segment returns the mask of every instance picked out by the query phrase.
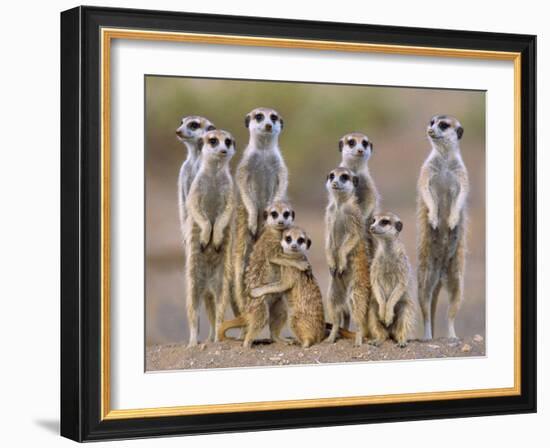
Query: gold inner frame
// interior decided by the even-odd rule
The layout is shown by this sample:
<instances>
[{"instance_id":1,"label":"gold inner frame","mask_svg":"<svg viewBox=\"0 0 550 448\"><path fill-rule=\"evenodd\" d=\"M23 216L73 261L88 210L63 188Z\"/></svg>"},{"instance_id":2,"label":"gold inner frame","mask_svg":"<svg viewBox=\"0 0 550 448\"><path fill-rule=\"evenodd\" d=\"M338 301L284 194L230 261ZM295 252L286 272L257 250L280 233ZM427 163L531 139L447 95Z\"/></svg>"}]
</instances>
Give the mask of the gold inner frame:
<instances>
[{"instance_id":1,"label":"gold inner frame","mask_svg":"<svg viewBox=\"0 0 550 448\"><path fill-rule=\"evenodd\" d=\"M292 409L439 400L510 396L521 394L521 262L521 248L520 244L521 224L521 53L459 49L327 41L204 34L148 31L129 29L101 28L101 175L101 283L101 419L117 419L193 415L216 413ZM112 39L121 39L249 46L374 53L513 61L514 67L514 283L514 387L504 388L414 393L328 398L237 403L209 405L199 405L115 410L110 408L110 355L110 148L110 51Z\"/></svg>"}]
</instances>

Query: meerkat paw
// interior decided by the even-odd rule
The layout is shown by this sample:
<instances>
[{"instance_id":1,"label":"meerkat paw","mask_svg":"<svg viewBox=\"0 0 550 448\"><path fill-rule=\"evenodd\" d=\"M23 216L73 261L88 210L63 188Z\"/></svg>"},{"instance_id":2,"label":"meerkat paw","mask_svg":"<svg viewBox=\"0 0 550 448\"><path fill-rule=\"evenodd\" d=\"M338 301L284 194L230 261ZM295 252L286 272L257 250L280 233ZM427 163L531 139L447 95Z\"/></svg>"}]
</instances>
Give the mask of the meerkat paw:
<instances>
[{"instance_id":1,"label":"meerkat paw","mask_svg":"<svg viewBox=\"0 0 550 448\"><path fill-rule=\"evenodd\" d=\"M333 266L334 267L329 267L329 271L331 276L336 278L337 268Z\"/></svg>"},{"instance_id":2,"label":"meerkat paw","mask_svg":"<svg viewBox=\"0 0 550 448\"><path fill-rule=\"evenodd\" d=\"M375 347L379 347L382 343L384 341L377 339L369 339L368 342L368 344Z\"/></svg>"},{"instance_id":3,"label":"meerkat paw","mask_svg":"<svg viewBox=\"0 0 550 448\"><path fill-rule=\"evenodd\" d=\"M386 314L383 322L386 328L390 327L393 322L394 318L394 311L392 310L387 309L386 312Z\"/></svg>"},{"instance_id":4,"label":"meerkat paw","mask_svg":"<svg viewBox=\"0 0 550 448\"><path fill-rule=\"evenodd\" d=\"M407 347L408 343L407 341L397 341L396 346L400 348L404 348Z\"/></svg>"},{"instance_id":5,"label":"meerkat paw","mask_svg":"<svg viewBox=\"0 0 550 448\"><path fill-rule=\"evenodd\" d=\"M361 347L363 343L363 339L361 335L357 334L355 339L354 342L354 347Z\"/></svg>"},{"instance_id":6,"label":"meerkat paw","mask_svg":"<svg viewBox=\"0 0 550 448\"><path fill-rule=\"evenodd\" d=\"M193 348L197 346L198 344L199 343L195 340L191 340L187 345L187 348Z\"/></svg>"},{"instance_id":7,"label":"meerkat paw","mask_svg":"<svg viewBox=\"0 0 550 448\"><path fill-rule=\"evenodd\" d=\"M292 345L296 342L294 340L290 338L286 338L281 336L272 336L271 339L273 343L279 343L287 345Z\"/></svg>"},{"instance_id":8,"label":"meerkat paw","mask_svg":"<svg viewBox=\"0 0 550 448\"><path fill-rule=\"evenodd\" d=\"M438 219L436 214L434 213L429 213L428 218L428 220L433 230L436 230L438 226Z\"/></svg>"},{"instance_id":9,"label":"meerkat paw","mask_svg":"<svg viewBox=\"0 0 550 448\"><path fill-rule=\"evenodd\" d=\"M450 230L454 230L454 229L457 225L460 218L459 213L455 212L451 212L451 213L448 219L448 226Z\"/></svg>"},{"instance_id":10,"label":"meerkat paw","mask_svg":"<svg viewBox=\"0 0 550 448\"><path fill-rule=\"evenodd\" d=\"M343 268L338 269L337 274L339 278L342 278L345 274L347 270L347 267L343 267Z\"/></svg>"},{"instance_id":11,"label":"meerkat paw","mask_svg":"<svg viewBox=\"0 0 550 448\"><path fill-rule=\"evenodd\" d=\"M325 343L326 342L330 344L334 344L336 341L336 335L332 335L332 334L325 339Z\"/></svg>"}]
</instances>

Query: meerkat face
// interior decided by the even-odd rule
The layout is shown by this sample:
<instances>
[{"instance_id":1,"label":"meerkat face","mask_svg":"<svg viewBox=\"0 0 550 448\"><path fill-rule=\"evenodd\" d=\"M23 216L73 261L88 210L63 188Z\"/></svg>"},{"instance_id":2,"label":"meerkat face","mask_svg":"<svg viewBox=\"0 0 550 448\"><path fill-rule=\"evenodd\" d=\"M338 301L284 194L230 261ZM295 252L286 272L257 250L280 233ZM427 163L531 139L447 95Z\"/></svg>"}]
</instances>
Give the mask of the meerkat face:
<instances>
[{"instance_id":1,"label":"meerkat face","mask_svg":"<svg viewBox=\"0 0 550 448\"><path fill-rule=\"evenodd\" d=\"M455 143L462 138L464 130L459 121L455 117L444 115L435 115L430 121L427 127L427 134L430 140L436 144L442 143L443 144Z\"/></svg>"},{"instance_id":2,"label":"meerkat face","mask_svg":"<svg viewBox=\"0 0 550 448\"><path fill-rule=\"evenodd\" d=\"M358 177L353 172L347 168L339 167L333 170L328 174L326 182L326 187L330 194L348 196L352 194L357 186L359 181Z\"/></svg>"},{"instance_id":3,"label":"meerkat face","mask_svg":"<svg viewBox=\"0 0 550 448\"><path fill-rule=\"evenodd\" d=\"M283 120L279 113L273 109L267 108L256 108L246 115L245 120L245 125L251 134L270 135L278 135L283 128Z\"/></svg>"},{"instance_id":4,"label":"meerkat face","mask_svg":"<svg viewBox=\"0 0 550 448\"><path fill-rule=\"evenodd\" d=\"M295 217L295 213L292 209L289 204L283 201L276 201L267 208L264 212L264 218L266 222L266 225L274 228L278 230L283 230L289 228L293 224Z\"/></svg>"},{"instance_id":5,"label":"meerkat face","mask_svg":"<svg viewBox=\"0 0 550 448\"><path fill-rule=\"evenodd\" d=\"M300 253L305 255L306 251L311 247L311 240L304 230L298 227L294 226L284 231L282 236L281 245L285 254L298 254Z\"/></svg>"},{"instance_id":6,"label":"meerkat face","mask_svg":"<svg viewBox=\"0 0 550 448\"><path fill-rule=\"evenodd\" d=\"M375 214L370 220L369 225L369 229L371 234L378 238L396 238L402 230L403 226L402 222L398 216L392 213L382 213L380 214Z\"/></svg>"},{"instance_id":7,"label":"meerkat face","mask_svg":"<svg viewBox=\"0 0 550 448\"><path fill-rule=\"evenodd\" d=\"M179 141L183 142L190 141L197 142L199 138L203 136L205 132L217 129L216 128L213 123L207 119L203 117L197 116L189 116L182 118L180 125L176 130L176 135Z\"/></svg>"},{"instance_id":8,"label":"meerkat face","mask_svg":"<svg viewBox=\"0 0 550 448\"><path fill-rule=\"evenodd\" d=\"M199 150L204 158L209 159L214 158L220 160L224 160L229 161L233 156L235 152L235 141L233 137L229 132L221 130L213 130L205 133L198 141Z\"/></svg>"},{"instance_id":9,"label":"meerkat face","mask_svg":"<svg viewBox=\"0 0 550 448\"><path fill-rule=\"evenodd\" d=\"M367 161L371 157L373 150L373 144L365 134L360 133L355 133L345 134L339 141L339 149L342 154L343 159L351 162L355 162L360 160Z\"/></svg>"}]
</instances>

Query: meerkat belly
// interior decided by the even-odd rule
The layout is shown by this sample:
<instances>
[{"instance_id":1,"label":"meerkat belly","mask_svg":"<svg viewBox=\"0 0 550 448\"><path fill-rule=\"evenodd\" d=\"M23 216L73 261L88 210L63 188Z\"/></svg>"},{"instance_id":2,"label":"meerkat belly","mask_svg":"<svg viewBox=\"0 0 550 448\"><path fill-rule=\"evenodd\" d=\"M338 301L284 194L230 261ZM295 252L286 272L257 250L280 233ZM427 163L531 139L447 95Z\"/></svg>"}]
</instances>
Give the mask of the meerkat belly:
<instances>
[{"instance_id":1,"label":"meerkat belly","mask_svg":"<svg viewBox=\"0 0 550 448\"><path fill-rule=\"evenodd\" d=\"M277 175L279 162L276 158L269 155L265 155L260 153L251 159L250 164L250 182L256 194L256 198L258 210L262 210L268 206L272 201L276 193L277 187Z\"/></svg>"}]
</instances>

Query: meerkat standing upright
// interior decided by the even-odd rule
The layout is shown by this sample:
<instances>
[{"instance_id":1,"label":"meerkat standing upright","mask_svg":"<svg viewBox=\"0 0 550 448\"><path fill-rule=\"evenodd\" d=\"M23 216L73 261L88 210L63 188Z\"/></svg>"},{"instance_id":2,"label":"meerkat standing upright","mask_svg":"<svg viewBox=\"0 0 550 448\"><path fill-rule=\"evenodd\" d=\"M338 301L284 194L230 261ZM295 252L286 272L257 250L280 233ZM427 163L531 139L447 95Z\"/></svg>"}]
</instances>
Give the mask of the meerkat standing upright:
<instances>
[{"instance_id":1,"label":"meerkat standing upright","mask_svg":"<svg viewBox=\"0 0 550 448\"><path fill-rule=\"evenodd\" d=\"M358 178L359 182L355 190L359 206L367 223L373 213L377 210L379 201L379 195L374 182L369 172L368 163L373 151L373 144L366 135L358 132L345 134L339 141L339 149L342 154L342 158L341 167L345 167L353 171Z\"/></svg>"},{"instance_id":2,"label":"meerkat standing upright","mask_svg":"<svg viewBox=\"0 0 550 448\"><path fill-rule=\"evenodd\" d=\"M199 139L207 132L215 129L214 124L206 118L198 116L187 116L182 119L180 125L176 130L176 135L179 141L183 143L187 149L187 157L181 166L179 173L177 185L178 193L178 207L180 222L180 226L183 236L187 212L186 205L186 200L193 180L198 170L200 162L200 151L197 145Z\"/></svg>"},{"instance_id":3,"label":"meerkat standing upright","mask_svg":"<svg viewBox=\"0 0 550 448\"><path fill-rule=\"evenodd\" d=\"M231 233L230 224L235 206L233 181L229 169L229 162L235 151L235 141L229 132L218 130L206 132L197 144L202 153L200 167L190 189L187 201L188 215L186 221L186 263L187 309L190 331L189 346L197 345L200 302L203 298L211 327L210 328L209 340L217 340L217 331L223 320L226 306L230 296L231 266Z\"/></svg>"},{"instance_id":4,"label":"meerkat standing upright","mask_svg":"<svg viewBox=\"0 0 550 448\"><path fill-rule=\"evenodd\" d=\"M366 230L366 224L355 193L355 189L359 182L358 178L350 169L343 167L339 167L330 172L327 178L326 187L329 193L329 203L327 207L325 216L326 228L326 242L325 251L331 275L329 282L327 303L328 313L332 326L328 341L335 342L341 323L348 313L356 327L356 334L355 345L361 345L363 340L367 335L367 313L370 290L369 271L365 234Z\"/></svg>"},{"instance_id":5,"label":"meerkat standing upright","mask_svg":"<svg viewBox=\"0 0 550 448\"><path fill-rule=\"evenodd\" d=\"M406 346L410 332L414 326L415 320L414 304L410 298L409 289L411 270L403 243L398 238L403 226L401 220L392 213L381 213L374 215L371 219L369 229L376 242L376 249L370 267L370 275L372 291L368 312L368 324L370 336L370 342L377 345L387 339L390 334L400 348Z\"/></svg>"},{"instance_id":6,"label":"meerkat standing upright","mask_svg":"<svg viewBox=\"0 0 550 448\"><path fill-rule=\"evenodd\" d=\"M245 116L245 125L249 130L250 137L248 145L237 168L236 179L240 198L237 210L235 238L234 271L234 291L233 298L237 303L232 303L233 311L238 315L245 305L244 289L244 274L252 246L263 226L264 219L263 212L274 200L286 200L288 181L288 171L280 151L278 141L279 135L283 127L283 120L276 110L265 108L256 108Z\"/></svg>"},{"instance_id":7,"label":"meerkat standing upright","mask_svg":"<svg viewBox=\"0 0 550 448\"><path fill-rule=\"evenodd\" d=\"M428 340L433 338L434 322L438 298L441 287L445 286L449 293L450 301L447 319L448 338L456 338L455 319L463 298L463 279L465 266L466 208L466 201L469 189L468 173L461 157L459 142L463 134L463 128L457 119L447 115L436 115L431 120L427 128L427 134L432 146L431 153L422 166L418 182L417 211L418 240L417 245L418 267L418 296L424 319L424 339Z\"/></svg>"}]
</instances>

